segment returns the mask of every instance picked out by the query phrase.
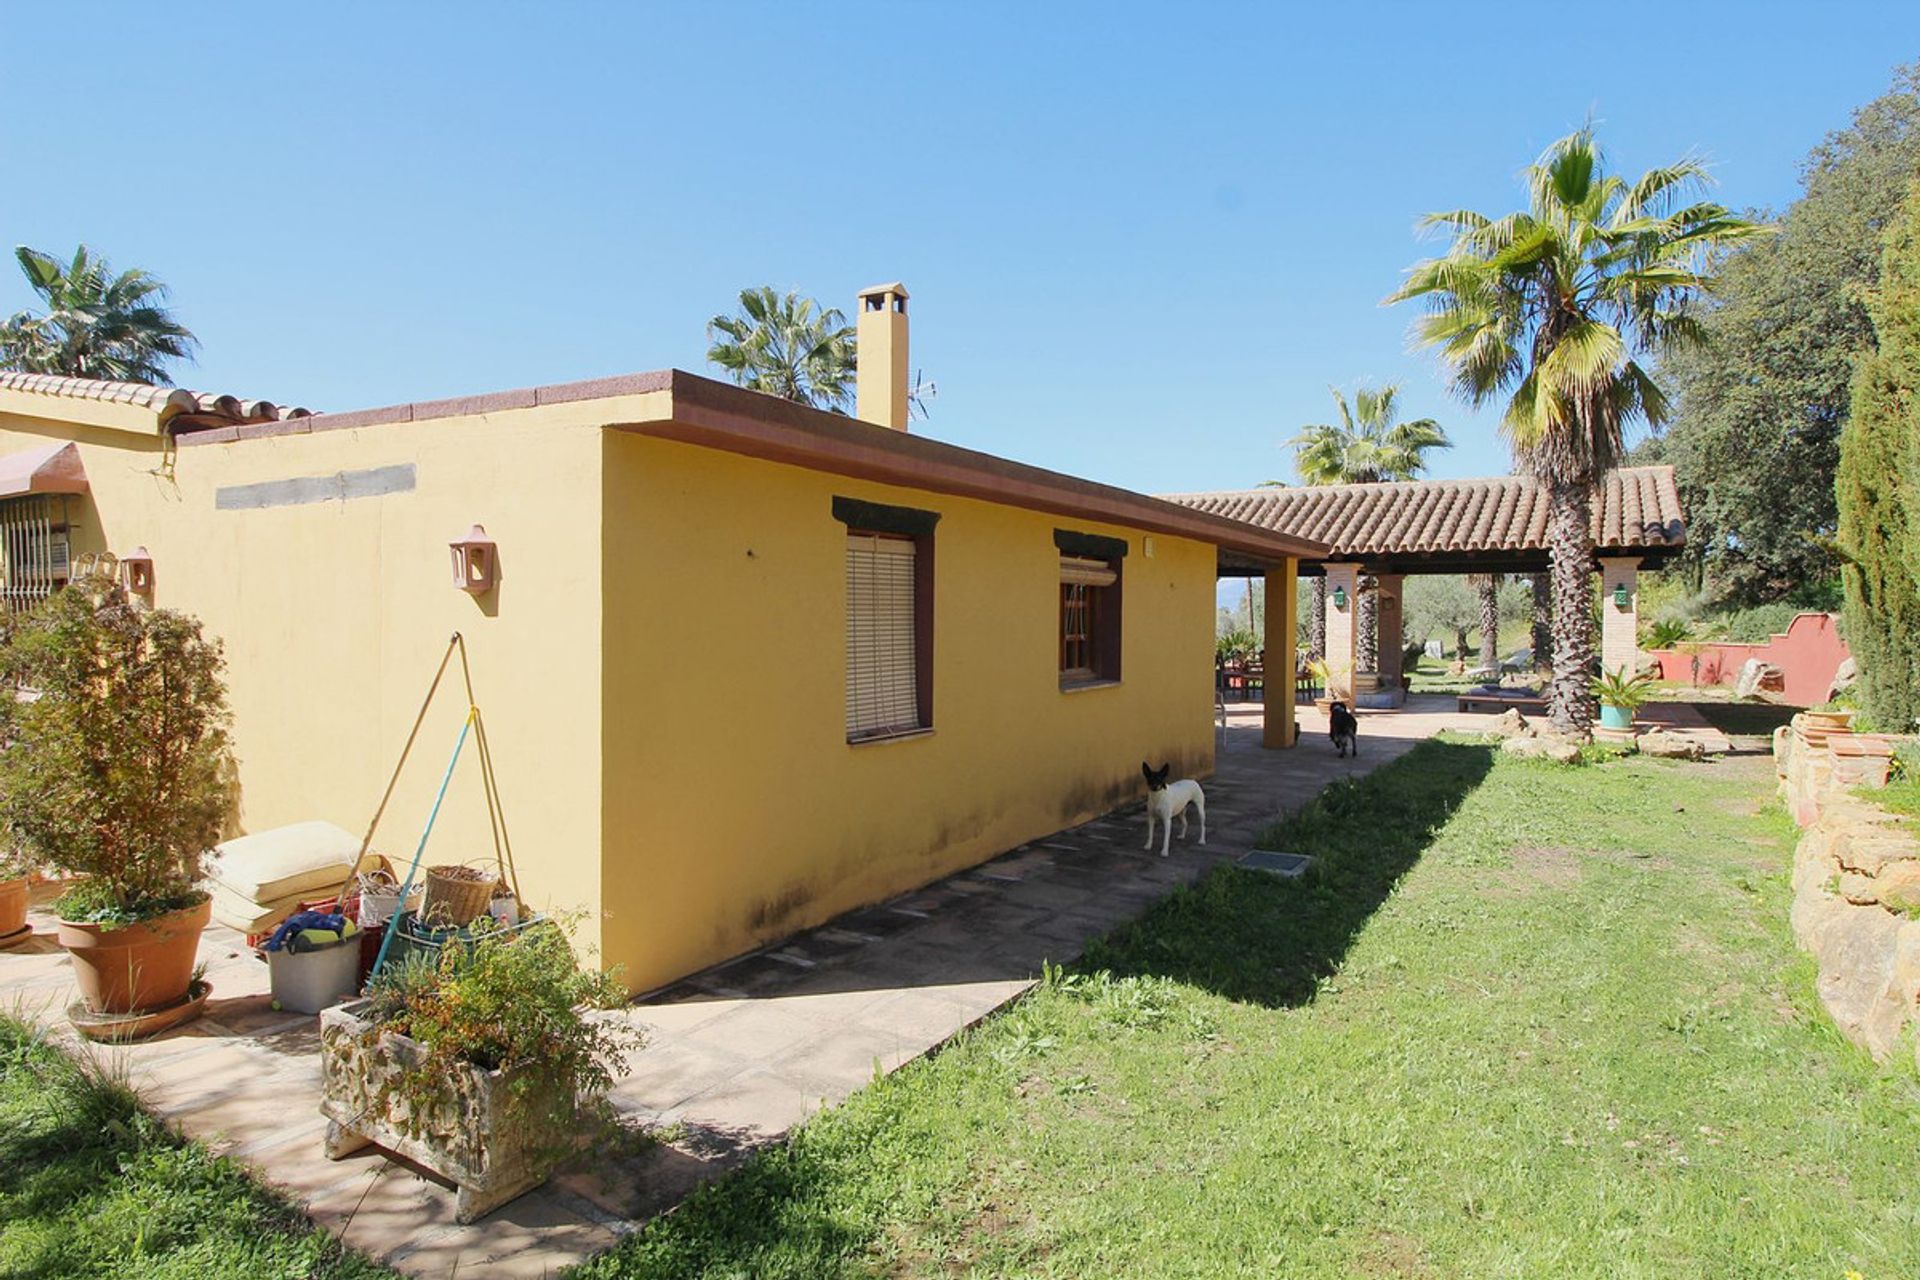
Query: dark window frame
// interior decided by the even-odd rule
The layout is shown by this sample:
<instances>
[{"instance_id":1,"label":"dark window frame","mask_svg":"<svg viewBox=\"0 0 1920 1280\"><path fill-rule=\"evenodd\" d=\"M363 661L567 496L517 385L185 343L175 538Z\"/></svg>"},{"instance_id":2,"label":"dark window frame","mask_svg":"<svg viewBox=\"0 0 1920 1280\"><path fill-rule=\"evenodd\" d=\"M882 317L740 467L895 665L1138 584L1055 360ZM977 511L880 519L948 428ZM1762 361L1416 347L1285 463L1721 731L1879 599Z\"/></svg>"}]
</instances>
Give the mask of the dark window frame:
<instances>
[{"instance_id":1,"label":"dark window frame","mask_svg":"<svg viewBox=\"0 0 1920 1280\"><path fill-rule=\"evenodd\" d=\"M1130 545L1123 539L1056 528L1053 541L1061 558L1104 562L1114 574L1114 581L1107 585L1077 584L1061 580L1056 625L1059 687L1064 691L1119 683L1122 678L1122 661L1124 562ZM1083 620L1084 630L1069 631L1071 623ZM1087 658L1085 665L1075 659Z\"/></svg>"},{"instance_id":2,"label":"dark window frame","mask_svg":"<svg viewBox=\"0 0 1920 1280\"><path fill-rule=\"evenodd\" d=\"M846 536L875 536L904 538L914 542L914 624L916 727L847 738L848 745L862 745L918 736L934 729L933 668L934 645L935 529L941 513L838 496L832 499L833 518L844 526Z\"/></svg>"}]
</instances>

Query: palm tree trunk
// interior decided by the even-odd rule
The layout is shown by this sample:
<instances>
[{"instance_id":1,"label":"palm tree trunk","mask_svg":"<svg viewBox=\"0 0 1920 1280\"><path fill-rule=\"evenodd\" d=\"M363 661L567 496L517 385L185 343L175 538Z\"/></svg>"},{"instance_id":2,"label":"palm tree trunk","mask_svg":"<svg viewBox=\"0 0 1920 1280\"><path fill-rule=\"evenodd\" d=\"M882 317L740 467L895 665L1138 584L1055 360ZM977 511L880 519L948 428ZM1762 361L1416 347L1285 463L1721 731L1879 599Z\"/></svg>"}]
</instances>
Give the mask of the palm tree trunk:
<instances>
[{"instance_id":1,"label":"palm tree trunk","mask_svg":"<svg viewBox=\"0 0 1920 1280\"><path fill-rule=\"evenodd\" d=\"M1501 663L1498 650L1499 634L1499 604L1498 600L1499 574L1477 575L1475 582L1479 593L1480 613L1480 666L1498 671Z\"/></svg>"},{"instance_id":2,"label":"palm tree trunk","mask_svg":"<svg viewBox=\"0 0 1920 1280\"><path fill-rule=\"evenodd\" d=\"M1325 576L1314 579L1310 608L1309 635L1309 654L1315 658L1324 658L1326 651L1326 618L1327 586Z\"/></svg>"},{"instance_id":3,"label":"palm tree trunk","mask_svg":"<svg viewBox=\"0 0 1920 1280\"><path fill-rule=\"evenodd\" d=\"M1360 598L1358 616L1358 634L1356 638L1356 670L1371 673L1378 672L1377 593L1371 589L1372 579L1368 577L1359 584Z\"/></svg>"},{"instance_id":4,"label":"palm tree trunk","mask_svg":"<svg viewBox=\"0 0 1920 1280\"><path fill-rule=\"evenodd\" d=\"M1553 651L1553 639L1551 625L1551 592L1550 573L1537 573L1532 576L1533 609L1532 630L1533 662L1536 669L1550 668Z\"/></svg>"},{"instance_id":5,"label":"palm tree trunk","mask_svg":"<svg viewBox=\"0 0 1920 1280\"><path fill-rule=\"evenodd\" d=\"M1591 522L1592 484L1555 479L1548 482L1549 510L1548 532L1551 561L1553 665L1549 694L1549 714L1555 727L1566 732L1585 734L1594 720L1594 704L1589 685L1594 648L1592 609L1592 537Z\"/></svg>"}]
</instances>

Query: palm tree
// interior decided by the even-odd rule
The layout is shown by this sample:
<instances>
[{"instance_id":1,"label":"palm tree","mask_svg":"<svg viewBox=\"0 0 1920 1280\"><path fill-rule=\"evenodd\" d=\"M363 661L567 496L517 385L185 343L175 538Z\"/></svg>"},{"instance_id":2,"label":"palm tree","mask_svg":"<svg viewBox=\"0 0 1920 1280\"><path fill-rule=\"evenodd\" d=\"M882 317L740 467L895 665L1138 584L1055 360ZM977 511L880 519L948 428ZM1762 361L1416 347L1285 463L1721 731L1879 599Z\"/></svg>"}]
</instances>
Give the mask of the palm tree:
<instances>
[{"instance_id":1,"label":"palm tree","mask_svg":"<svg viewBox=\"0 0 1920 1280\"><path fill-rule=\"evenodd\" d=\"M1425 469L1428 450L1452 447L1443 429L1431 418L1397 422L1399 384L1390 384L1379 389L1357 388L1352 406L1338 388L1329 388L1339 412L1340 423L1308 425L1286 443L1296 450L1296 469L1305 484L1318 485L1412 480ZM1361 593L1356 661L1359 670L1377 670L1378 638L1376 634L1377 596L1369 589ZM1310 612L1310 642L1322 656L1325 648L1326 586L1324 576L1316 581Z\"/></svg>"},{"instance_id":2,"label":"palm tree","mask_svg":"<svg viewBox=\"0 0 1920 1280\"><path fill-rule=\"evenodd\" d=\"M1594 717L1588 685L1595 641L1590 613L1591 503L1597 482L1622 454L1625 428L1638 419L1656 425L1668 415L1668 400L1637 358L1698 337L1701 329L1688 307L1708 286L1707 265L1714 251L1765 230L1715 203L1677 204L1707 182L1703 166L1692 158L1649 171L1631 183L1607 171L1590 126L1552 144L1526 172L1528 208L1494 219L1466 209L1432 214L1423 223L1453 234L1447 254L1418 263L1388 302L1422 298L1430 308L1415 328L1421 343L1438 348L1457 393L1475 406L1507 397L1501 427L1519 464L1542 481L1548 492L1554 641L1549 713L1559 729L1584 733Z\"/></svg>"},{"instance_id":3,"label":"palm tree","mask_svg":"<svg viewBox=\"0 0 1920 1280\"><path fill-rule=\"evenodd\" d=\"M707 325L708 361L723 368L738 385L817 408L846 413L852 402L856 364L855 330L838 309L821 309L813 299L790 292L781 297L770 285L740 292L738 314L714 316Z\"/></svg>"},{"instance_id":4,"label":"palm tree","mask_svg":"<svg viewBox=\"0 0 1920 1280\"><path fill-rule=\"evenodd\" d=\"M1500 574L1469 575L1469 581L1478 591L1481 637L1479 662L1481 667L1494 669L1496 676L1501 668L1498 650L1499 615L1499 591L1503 580Z\"/></svg>"},{"instance_id":5,"label":"palm tree","mask_svg":"<svg viewBox=\"0 0 1920 1280\"><path fill-rule=\"evenodd\" d=\"M160 280L138 268L115 274L107 261L81 244L69 264L27 246L16 247L16 258L31 287L46 303L44 316L22 311L0 325L0 367L26 372L151 384L165 381L167 361L190 359L198 341L164 304L167 290Z\"/></svg>"}]
</instances>

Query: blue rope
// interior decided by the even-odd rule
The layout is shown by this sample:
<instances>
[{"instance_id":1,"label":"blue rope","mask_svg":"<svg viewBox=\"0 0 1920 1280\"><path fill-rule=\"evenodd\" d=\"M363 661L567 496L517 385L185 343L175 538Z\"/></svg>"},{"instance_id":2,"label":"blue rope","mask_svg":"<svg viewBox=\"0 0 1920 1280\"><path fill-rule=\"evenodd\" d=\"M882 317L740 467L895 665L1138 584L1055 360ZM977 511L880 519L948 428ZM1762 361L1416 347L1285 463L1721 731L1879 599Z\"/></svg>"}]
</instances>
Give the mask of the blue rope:
<instances>
[{"instance_id":1,"label":"blue rope","mask_svg":"<svg viewBox=\"0 0 1920 1280\"><path fill-rule=\"evenodd\" d=\"M475 719L476 709L470 707L437 793L400 893L394 916L390 919L370 975L370 980L382 971L389 950L407 915L406 905L428 841L449 786L453 772Z\"/></svg>"}]
</instances>

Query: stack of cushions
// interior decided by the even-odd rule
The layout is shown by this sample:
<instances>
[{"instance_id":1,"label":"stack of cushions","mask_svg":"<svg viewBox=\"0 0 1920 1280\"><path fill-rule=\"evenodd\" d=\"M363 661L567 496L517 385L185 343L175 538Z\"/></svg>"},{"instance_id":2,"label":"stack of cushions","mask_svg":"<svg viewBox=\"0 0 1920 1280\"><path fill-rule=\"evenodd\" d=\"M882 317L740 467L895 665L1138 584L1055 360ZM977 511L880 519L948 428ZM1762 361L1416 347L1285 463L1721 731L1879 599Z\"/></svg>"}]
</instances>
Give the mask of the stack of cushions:
<instances>
[{"instance_id":1,"label":"stack of cushions","mask_svg":"<svg viewBox=\"0 0 1920 1280\"><path fill-rule=\"evenodd\" d=\"M327 821L309 821L272 829L221 843L212 854L206 886L211 894L213 919L244 934L264 933L293 913L304 899L336 891L353 870L377 868L380 858L371 854L356 867L361 839Z\"/></svg>"}]
</instances>

